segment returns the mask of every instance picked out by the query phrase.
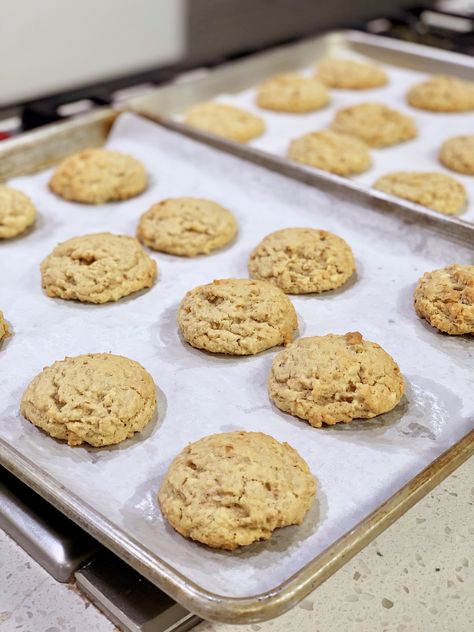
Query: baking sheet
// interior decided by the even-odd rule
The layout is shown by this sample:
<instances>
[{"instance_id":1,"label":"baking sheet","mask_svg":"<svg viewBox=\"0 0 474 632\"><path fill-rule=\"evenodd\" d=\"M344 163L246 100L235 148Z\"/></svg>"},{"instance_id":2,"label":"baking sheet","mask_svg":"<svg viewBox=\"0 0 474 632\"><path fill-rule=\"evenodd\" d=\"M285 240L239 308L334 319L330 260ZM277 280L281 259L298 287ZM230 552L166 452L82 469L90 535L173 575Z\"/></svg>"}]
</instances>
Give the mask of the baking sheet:
<instances>
[{"instance_id":1,"label":"baking sheet","mask_svg":"<svg viewBox=\"0 0 474 632\"><path fill-rule=\"evenodd\" d=\"M249 142L248 145L281 157L286 157L290 141L305 133L328 128L339 109L366 102L382 103L414 118L418 129L418 138L390 147L370 150L373 162L372 167L363 174L352 176L352 180L370 188L379 176L395 171L438 171L452 176L464 184L468 197L468 202L465 211L458 217L474 223L474 177L457 173L446 168L438 161L438 154L443 141L457 135L474 134L474 113L433 113L411 107L406 101L405 95L410 87L428 77L427 73L378 62L375 56L371 58L358 54L351 50L338 49L333 51L329 48L329 56L347 58L371 62L375 61L386 70L390 80L386 86L367 90L330 90L331 100L327 107L317 111L304 114L281 113L259 108L256 104L258 85L236 93L227 92L216 96L215 101L237 106L253 112L264 118L267 129L262 136ZM317 59L315 55L308 59L308 66L293 69L303 76L313 77ZM177 114L175 118L181 122L184 116ZM273 76L279 72L274 71L268 76Z\"/></svg>"},{"instance_id":2,"label":"baking sheet","mask_svg":"<svg viewBox=\"0 0 474 632\"><path fill-rule=\"evenodd\" d=\"M50 171L10 181L34 199L41 213L36 229L24 237L1 244L0 305L14 332L0 350L0 437L107 519L120 531L206 590L232 597L248 597L274 588L308 563L470 430L474 416L473 351L471 338L442 336L416 317L411 305L413 288L422 272L454 262L473 263L472 247L443 240L435 230L407 223L369 208L362 209L345 198L332 196L173 133L127 113L115 123L107 145L143 160L150 174L151 184L147 193L129 201L90 208L55 198L46 187ZM396 359L407 381L407 394L395 410L374 420L317 430L271 406L265 384L275 349L253 357L237 359L210 355L188 347L178 336L175 321L177 305L187 289L219 277L246 276L246 260L251 249L267 233L286 226L315 226L336 232L353 246L358 274L344 289L317 296L292 297L300 322L299 334L307 336L358 330L381 345ZM290 443L303 455L319 482L318 499L302 526L279 530L269 542L255 544L234 553L215 552L184 539L165 524L154 497L172 457L188 443L210 433L237 430L260 430ZM104 230L133 235L139 215L158 199L181 195L210 197L233 211L239 221L239 236L234 245L213 255L189 260L154 253L160 272L157 284L146 292L110 305L94 306L46 298L40 287L39 263L58 242L79 234ZM72 448L52 440L19 416L18 403L25 386L43 367L67 355L102 351L119 353L140 361L150 372L157 383L159 416L142 434L118 446L104 449Z\"/></svg>"}]
</instances>

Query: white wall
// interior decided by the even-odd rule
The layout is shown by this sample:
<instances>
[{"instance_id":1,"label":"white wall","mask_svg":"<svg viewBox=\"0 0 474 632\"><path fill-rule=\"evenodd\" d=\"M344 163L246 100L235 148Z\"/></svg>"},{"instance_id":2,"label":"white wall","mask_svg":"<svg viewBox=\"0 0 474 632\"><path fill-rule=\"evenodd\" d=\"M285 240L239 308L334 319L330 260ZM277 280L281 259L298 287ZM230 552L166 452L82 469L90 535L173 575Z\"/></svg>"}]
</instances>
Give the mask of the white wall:
<instances>
[{"instance_id":1,"label":"white wall","mask_svg":"<svg viewBox=\"0 0 474 632\"><path fill-rule=\"evenodd\" d=\"M0 0L0 106L88 83L146 69L178 60L184 51L185 37L184 0Z\"/></svg>"}]
</instances>

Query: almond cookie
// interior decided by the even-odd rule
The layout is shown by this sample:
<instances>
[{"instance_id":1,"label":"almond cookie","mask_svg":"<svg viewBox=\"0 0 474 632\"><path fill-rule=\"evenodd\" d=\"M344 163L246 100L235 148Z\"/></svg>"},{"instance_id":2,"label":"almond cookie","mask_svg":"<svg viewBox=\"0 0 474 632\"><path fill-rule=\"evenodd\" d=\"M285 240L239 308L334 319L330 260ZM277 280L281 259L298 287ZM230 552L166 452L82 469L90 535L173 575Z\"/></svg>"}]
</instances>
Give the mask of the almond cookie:
<instances>
[{"instance_id":1,"label":"almond cookie","mask_svg":"<svg viewBox=\"0 0 474 632\"><path fill-rule=\"evenodd\" d=\"M123 297L153 285L157 272L156 262L148 256L135 238L107 233L98 233L73 238L59 244L41 264L42 285L48 296L91 303L104 303L117 300Z\"/></svg>"},{"instance_id":2,"label":"almond cookie","mask_svg":"<svg viewBox=\"0 0 474 632\"><path fill-rule=\"evenodd\" d=\"M270 397L279 409L305 420L315 427L320 427L324 424L331 425L341 422L348 423L357 418L371 418L391 410L398 404L404 392L404 381L396 362L377 344L364 340L358 331L342 335L329 334L324 336L301 338L274 357L268 384Z\"/></svg>"},{"instance_id":3,"label":"almond cookie","mask_svg":"<svg viewBox=\"0 0 474 632\"><path fill-rule=\"evenodd\" d=\"M407 100L409 104L415 108L437 112L459 112L468 111L474 109L474 82L461 80L459 78L441 75L432 77L421 83L415 85L407 92Z\"/></svg>"},{"instance_id":4,"label":"almond cookie","mask_svg":"<svg viewBox=\"0 0 474 632\"><path fill-rule=\"evenodd\" d=\"M0 239L7 239L15 237L25 231L35 222L36 216L36 209L30 198L23 193L13 188L4 185L0 185Z\"/></svg>"},{"instance_id":5,"label":"almond cookie","mask_svg":"<svg viewBox=\"0 0 474 632\"><path fill-rule=\"evenodd\" d=\"M180 305L178 313L178 323L182 334L186 341L194 347L212 352L236 355L253 355L271 347L291 342L297 325L297 317L292 303L284 293L270 283L245 279L222 279L195 288L186 294Z\"/></svg>"},{"instance_id":6,"label":"almond cookie","mask_svg":"<svg viewBox=\"0 0 474 632\"><path fill-rule=\"evenodd\" d=\"M249 141L263 134L265 127L263 119L252 113L236 107L224 104L212 102L205 102L191 107L185 114L185 122L190 125L216 135L232 140L244 143Z\"/></svg>"},{"instance_id":7,"label":"almond cookie","mask_svg":"<svg viewBox=\"0 0 474 632\"><path fill-rule=\"evenodd\" d=\"M268 281L276 285L286 293L295 294L317 293L337 288L344 284L355 271L355 263L352 250L345 240L330 232L311 228L288 228L273 232L265 237L251 253L248 264L249 273L252 277Z\"/></svg>"},{"instance_id":8,"label":"almond cookie","mask_svg":"<svg viewBox=\"0 0 474 632\"><path fill-rule=\"evenodd\" d=\"M237 224L233 215L227 210L218 204L209 200L197 198L181 197L179 198L167 199L155 204L145 213L141 216L137 232L138 239L147 246L155 250L175 255L190 257L209 253L225 246L235 238L237 231Z\"/></svg>"},{"instance_id":9,"label":"almond cookie","mask_svg":"<svg viewBox=\"0 0 474 632\"><path fill-rule=\"evenodd\" d=\"M137 362L122 356L105 353L98 353L65 358L46 368L34 378L25 391L21 401L20 412L27 419L53 437L67 442L71 446L77 446L84 443L97 447L115 444L133 436L135 432L141 431L151 420L156 408L156 387L150 374Z\"/></svg>"},{"instance_id":10,"label":"almond cookie","mask_svg":"<svg viewBox=\"0 0 474 632\"><path fill-rule=\"evenodd\" d=\"M304 113L320 109L329 103L330 98L328 90L321 82L314 78L307 78L292 74L286 74L277 76L266 81L260 86L257 97L257 104L259 107L271 110L294 113Z\"/></svg>"},{"instance_id":11,"label":"almond cookie","mask_svg":"<svg viewBox=\"0 0 474 632\"><path fill-rule=\"evenodd\" d=\"M318 131L305 134L291 141L287 156L296 161L333 173L344 176L361 173L367 170L371 165L371 158L366 144L351 136L330 131Z\"/></svg>"},{"instance_id":12,"label":"almond cookie","mask_svg":"<svg viewBox=\"0 0 474 632\"><path fill-rule=\"evenodd\" d=\"M375 148L380 148L397 144L415 138L417 134L416 127L412 118L405 115L382 104L374 103L364 103L342 109L337 112L330 127L336 132L354 136Z\"/></svg>"},{"instance_id":13,"label":"almond cookie","mask_svg":"<svg viewBox=\"0 0 474 632\"><path fill-rule=\"evenodd\" d=\"M318 79L328 86L333 88L348 89L369 89L385 85L388 81L388 76L382 68L373 64L348 59L330 58L322 61L318 66L316 70L316 75Z\"/></svg>"},{"instance_id":14,"label":"almond cookie","mask_svg":"<svg viewBox=\"0 0 474 632\"><path fill-rule=\"evenodd\" d=\"M60 163L49 182L49 186L52 191L64 199L88 204L102 204L107 202L125 200L138 195L144 191L148 185L147 173L142 163L130 156L119 152L98 148L91 148L83 150L68 157Z\"/></svg>"},{"instance_id":15,"label":"almond cookie","mask_svg":"<svg viewBox=\"0 0 474 632\"><path fill-rule=\"evenodd\" d=\"M260 540L268 540L275 529L302 523L305 515L312 504L316 493L316 482L304 460L289 444L279 442L270 436L259 432L230 432L207 436L187 446L172 462L164 478L158 494L159 504L164 517L179 534L213 548L232 550Z\"/></svg>"},{"instance_id":16,"label":"almond cookie","mask_svg":"<svg viewBox=\"0 0 474 632\"><path fill-rule=\"evenodd\" d=\"M467 265L453 264L448 267L425 273L418 283L414 293L414 304L417 314L431 325L443 332L453 335L474 334L474 265Z\"/></svg>"},{"instance_id":17,"label":"almond cookie","mask_svg":"<svg viewBox=\"0 0 474 632\"><path fill-rule=\"evenodd\" d=\"M463 184L453 178L442 173L430 172L406 172L402 171L387 174L377 179L373 186L377 189L396 196L419 204L447 215L455 215L461 213L465 208L467 201L467 194Z\"/></svg>"},{"instance_id":18,"label":"almond cookie","mask_svg":"<svg viewBox=\"0 0 474 632\"><path fill-rule=\"evenodd\" d=\"M440 151L439 158L440 162L450 169L463 174L474 175L474 135L464 135L451 138L445 141L442 146Z\"/></svg>"},{"instance_id":19,"label":"almond cookie","mask_svg":"<svg viewBox=\"0 0 474 632\"><path fill-rule=\"evenodd\" d=\"M0 311L0 342L6 337L9 335L9 330L6 322L3 315L2 311Z\"/></svg>"}]
</instances>

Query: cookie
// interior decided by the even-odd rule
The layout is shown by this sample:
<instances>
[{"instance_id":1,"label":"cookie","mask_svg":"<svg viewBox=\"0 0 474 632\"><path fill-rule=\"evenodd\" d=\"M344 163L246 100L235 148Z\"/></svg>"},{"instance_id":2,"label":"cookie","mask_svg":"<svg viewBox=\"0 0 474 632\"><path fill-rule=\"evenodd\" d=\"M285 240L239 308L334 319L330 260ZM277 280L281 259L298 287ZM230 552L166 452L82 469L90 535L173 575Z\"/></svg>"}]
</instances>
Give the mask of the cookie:
<instances>
[{"instance_id":1,"label":"cookie","mask_svg":"<svg viewBox=\"0 0 474 632\"><path fill-rule=\"evenodd\" d=\"M330 232L311 228L288 228L273 232L265 237L251 253L248 264L251 277L271 282L287 293L294 294L316 293L336 289L345 283L355 271L355 263L352 250L345 240Z\"/></svg>"},{"instance_id":2,"label":"cookie","mask_svg":"<svg viewBox=\"0 0 474 632\"><path fill-rule=\"evenodd\" d=\"M455 179L442 173L432 172L408 172L402 171L387 174L377 179L373 186L377 189L396 196L419 204L447 215L455 215L461 213L465 208L467 201L467 194L463 185Z\"/></svg>"},{"instance_id":3,"label":"cookie","mask_svg":"<svg viewBox=\"0 0 474 632\"><path fill-rule=\"evenodd\" d=\"M0 311L0 342L9 335L9 330L6 322L3 315L2 311Z\"/></svg>"},{"instance_id":4,"label":"cookie","mask_svg":"<svg viewBox=\"0 0 474 632\"><path fill-rule=\"evenodd\" d=\"M227 210L213 201L197 198L182 197L178 198L167 199L155 204L145 213L141 216L137 232L138 239L147 246L155 250L175 255L190 257L209 253L225 246L235 238L237 231L237 224L233 215Z\"/></svg>"},{"instance_id":5,"label":"cookie","mask_svg":"<svg viewBox=\"0 0 474 632\"><path fill-rule=\"evenodd\" d=\"M385 85L388 81L388 76L382 68L373 64L348 59L332 58L321 61L316 70L316 77L326 85L332 88L347 89L367 89L379 87Z\"/></svg>"},{"instance_id":6,"label":"cookie","mask_svg":"<svg viewBox=\"0 0 474 632\"><path fill-rule=\"evenodd\" d=\"M305 134L291 141L288 153L289 158L298 162L303 163L322 170L344 176L362 173L371 167L371 158L367 145L354 137L332 131L317 131Z\"/></svg>"},{"instance_id":7,"label":"cookie","mask_svg":"<svg viewBox=\"0 0 474 632\"><path fill-rule=\"evenodd\" d=\"M416 108L436 112L460 112L474 110L474 82L470 81L465 81L455 77L445 76L434 76L423 82L415 85L407 92L407 100L410 105Z\"/></svg>"},{"instance_id":8,"label":"cookie","mask_svg":"<svg viewBox=\"0 0 474 632\"><path fill-rule=\"evenodd\" d=\"M7 239L15 237L25 231L35 222L36 216L36 209L30 198L20 191L5 185L0 185L0 239Z\"/></svg>"},{"instance_id":9,"label":"cookie","mask_svg":"<svg viewBox=\"0 0 474 632\"><path fill-rule=\"evenodd\" d=\"M453 335L474 334L474 265L466 265L454 264L444 268L425 273L418 283L414 293L414 306L418 316L424 319L432 326L445 333Z\"/></svg>"},{"instance_id":10,"label":"cookie","mask_svg":"<svg viewBox=\"0 0 474 632\"><path fill-rule=\"evenodd\" d=\"M270 398L279 409L305 420L315 427L320 427L324 424L331 425L341 422L347 423L356 418L371 418L391 410L398 404L404 392L404 381L396 362L377 344L364 340L359 331L342 335L329 334L324 336L301 338L274 357L268 384Z\"/></svg>"},{"instance_id":11,"label":"cookie","mask_svg":"<svg viewBox=\"0 0 474 632\"><path fill-rule=\"evenodd\" d=\"M262 135L265 130L265 125L262 118L252 113L236 107L224 104L212 102L204 102L196 105L190 108L185 114L185 122L194 127L224 138L244 143L249 141Z\"/></svg>"},{"instance_id":12,"label":"cookie","mask_svg":"<svg viewBox=\"0 0 474 632\"><path fill-rule=\"evenodd\" d=\"M48 296L91 303L104 303L117 300L138 291L152 286L157 274L156 262L148 256L135 238L107 233L98 233L73 238L59 244L41 264L42 285Z\"/></svg>"},{"instance_id":13,"label":"cookie","mask_svg":"<svg viewBox=\"0 0 474 632\"><path fill-rule=\"evenodd\" d=\"M297 317L292 303L283 292L271 284L263 281L243 279L222 279L195 288L187 293L180 305L178 313L178 323L182 334L186 341L194 347L215 353L222 353L236 355L253 355L271 347L291 342L297 325Z\"/></svg>"},{"instance_id":14,"label":"cookie","mask_svg":"<svg viewBox=\"0 0 474 632\"><path fill-rule=\"evenodd\" d=\"M92 148L83 150L68 157L60 163L49 182L49 189L64 199L89 204L102 204L107 202L125 200L136 196L145 191L148 185L147 173L142 163L130 156L119 152L98 148Z\"/></svg>"},{"instance_id":15,"label":"cookie","mask_svg":"<svg viewBox=\"0 0 474 632\"><path fill-rule=\"evenodd\" d=\"M156 387L150 374L137 362L125 357L108 353L98 353L66 358L47 367L33 379L23 394L20 407L21 415L54 438L65 441L71 446L86 444L97 447L115 444L133 436L135 432L141 431L151 420L156 408Z\"/></svg>"},{"instance_id":16,"label":"cookie","mask_svg":"<svg viewBox=\"0 0 474 632\"><path fill-rule=\"evenodd\" d=\"M412 118L382 104L374 103L364 103L342 109L338 111L331 125L332 130L339 133L354 136L375 148L381 148L397 144L415 138L417 134L416 127Z\"/></svg>"},{"instance_id":17,"label":"cookie","mask_svg":"<svg viewBox=\"0 0 474 632\"><path fill-rule=\"evenodd\" d=\"M304 113L320 109L329 103L330 98L328 90L321 82L314 78L307 78L292 74L286 74L274 77L266 81L260 86L257 97L257 105L262 108L277 111L295 113Z\"/></svg>"},{"instance_id":18,"label":"cookie","mask_svg":"<svg viewBox=\"0 0 474 632\"><path fill-rule=\"evenodd\" d=\"M463 174L474 175L474 135L465 135L461 136L453 137L444 142L440 150L439 159L441 163L450 169Z\"/></svg>"},{"instance_id":19,"label":"cookie","mask_svg":"<svg viewBox=\"0 0 474 632\"><path fill-rule=\"evenodd\" d=\"M270 436L259 432L231 432L207 436L187 446L172 462L161 485L158 496L161 511L166 519L177 532L184 536L213 548L232 550L260 540L268 540L275 529L290 525L301 524L314 499L316 491L316 482L304 460L289 444L279 442Z\"/></svg>"}]
</instances>

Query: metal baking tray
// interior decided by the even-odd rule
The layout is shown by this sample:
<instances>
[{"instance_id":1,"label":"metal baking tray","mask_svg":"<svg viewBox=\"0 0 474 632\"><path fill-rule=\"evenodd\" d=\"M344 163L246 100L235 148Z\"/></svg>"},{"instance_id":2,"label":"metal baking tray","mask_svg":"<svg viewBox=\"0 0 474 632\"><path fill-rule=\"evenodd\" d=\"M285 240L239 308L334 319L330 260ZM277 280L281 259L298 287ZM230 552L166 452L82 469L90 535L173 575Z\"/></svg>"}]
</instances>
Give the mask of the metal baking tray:
<instances>
[{"instance_id":1,"label":"metal baking tray","mask_svg":"<svg viewBox=\"0 0 474 632\"><path fill-rule=\"evenodd\" d=\"M156 254L163 275L156 286L139 298L100 308L52 301L41 294L29 240L34 240L35 232L13 241L7 252L23 248L25 269L20 281L7 291L21 300L23 286L36 293L35 306L25 317L31 324L23 366L9 365L11 339L0 351L0 384L10 405L0 409L0 463L190 611L210 620L239 623L269 619L286 611L325 580L474 452L474 400L469 373L473 352L471 339L442 336L418 318L411 307L412 285L422 273L453 258L472 263L474 226L446 222L444 217L412 213L402 205L374 198L364 191L348 195L347 189L317 190L284 175L278 174L143 120L139 134L126 143L112 140L112 147L123 148L143 159L151 151L147 165L152 175L151 191L135 199L105 208L92 208L59 201L45 188L47 174L39 173L38 188L45 217L54 204L62 204L63 212L50 224L40 221L41 240L57 240L70 217L82 214L85 233L92 226L132 232L139 215L154 200L168 194L207 194L234 210L242 230L235 245L213 257L185 260ZM174 318L176 304L186 288L210 279L207 266L216 266L212 276L244 276L249 247L275 227L306 223L341 233L354 247L360 278L348 287L321 297L293 297L300 321L300 336L359 328L367 337L381 343L399 362L409 384L407 397L397 410L372 421L319 430L276 411L267 400L265 381L273 351L248 359L216 358L192 349L178 339ZM211 552L167 529L152 499L168 461L188 442L208 433L229 429L229 422L244 429L262 430L294 445L303 454L320 483L320 500L304 525L281 530L270 540L234 554ZM75 340L70 314L89 323L90 345L103 337L104 345L93 349L120 352L144 362L168 398L168 410L156 426L120 449L95 451L79 448L73 450L49 439L18 416L17 399L33 374L26 361L40 367L57 358L57 347L72 355L93 348L68 348L64 340ZM20 176L25 188L30 174L50 166L72 151L105 142L118 113L105 109L72 121L49 126L0 145L1 180ZM115 488L105 479L107 467L114 467L115 487L130 483L132 470L119 466L124 454L138 472L147 459L135 457L145 445L156 464L134 492L132 506L124 505L125 527L107 513ZM335 490L345 497L351 512L335 530L324 503ZM59 309L64 315L64 330L48 331L48 316ZM245 581L232 583L234 560L251 586L266 586L247 595ZM355 459L358 474L342 473L345 466L344 449ZM115 327L102 327L95 315L114 312ZM181 386L190 419L184 418L174 389ZM89 480L84 464L102 464L101 475ZM161 460L156 456L167 435L174 447ZM329 543L312 550L312 528ZM200 584L182 570L189 558ZM116 124L126 126L139 118L125 113ZM136 322L134 342L127 310L133 308ZM369 496L371 510L353 500L362 494ZM0 281L0 304L6 287L11 281L6 274ZM156 354L147 331L162 340ZM233 385L233 394L218 388L220 384ZM1 304L8 321L13 308ZM150 544L150 536L162 551L160 556ZM246 366L249 372L245 383L239 373ZM14 335L21 344L21 334L12 322ZM381 484L387 470L394 478ZM380 469L372 476L373 460ZM175 178L175 190L166 189Z\"/></svg>"},{"instance_id":2,"label":"metal baking tray","mask_svg":"<svg viewBox=\"0 0 474 632\"><path fill-rule=\"evenodd\" d=\"M223 150L283 173L291 172L292 176L316 187L332 190L343 187L350 191L366 190L374 200L391 200L398 199L370 187L377 177L391 171L411 169L442 171L455 177L463 183L467 191L469 200L466 210L458 217L448 216L447 221L454 223L474 222L474 181L472 177L451 172L438 163L436 154L441 143L445 138L465 133L472 127L472 112L452 114L431 113L412 108L405 103L404 95L408 87L424 78L425 74L450 74L474 81L474 58L417 44L400 41L356 31L333 32L279 47L210 69L203 69L178 79L173 83L160 87L146 95L128 101L125 106L154 119L171 129L204 141ZM310 131L328 127L337 109L366 101L383 102L414 117L420 129L417 139L396 146L372 151L373 165L367 172L351 178L342 177L293 162L286 158L286 152L290 139ZM391 79L387 86L371 90L331 90L332 102L324 109L304 115L272 112L258 108L255 104L255 89L262 80L283 72L294 71L310 72L316 62L326 56L363 57L384 65ZM222 139L184 124L179 117L193 103L214 99L255 112L267 121L267 130L262 136L245 145ZM399 198L398 202L418 214L440 215L436 212Z\"/></svg>"}]
</instances>

